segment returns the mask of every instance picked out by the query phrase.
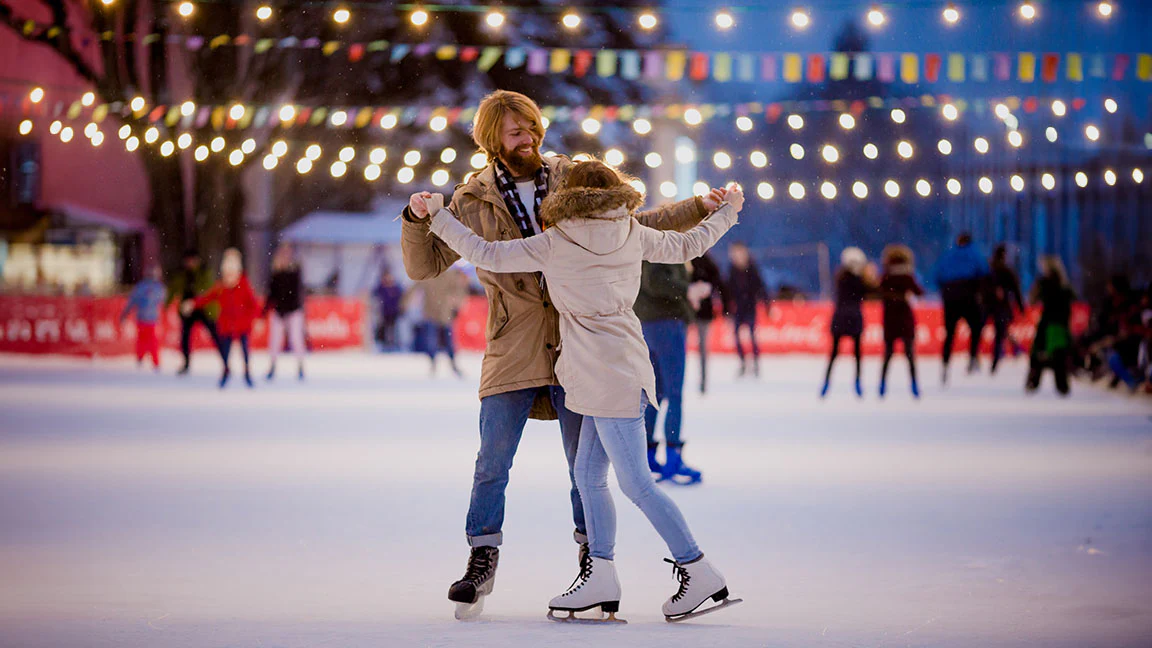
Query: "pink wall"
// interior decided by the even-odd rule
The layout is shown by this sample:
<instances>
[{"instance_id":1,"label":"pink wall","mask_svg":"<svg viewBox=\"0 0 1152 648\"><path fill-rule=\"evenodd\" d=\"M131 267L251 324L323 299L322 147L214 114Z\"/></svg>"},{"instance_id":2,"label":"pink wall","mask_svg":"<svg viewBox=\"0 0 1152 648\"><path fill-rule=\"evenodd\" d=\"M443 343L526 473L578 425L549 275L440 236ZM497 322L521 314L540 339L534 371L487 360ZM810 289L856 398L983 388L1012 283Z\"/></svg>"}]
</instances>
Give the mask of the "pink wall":
<instances>
[{"instance_id":1,"label":"pink wall","mask_svg":"<svg viewBox=\"0 0 1152 648\"><path fill-rule=\"evenodd\" d=\"M76 131L74 139L67 145L47 131L58 102L63 104L62 113L89 88L64 60L55 54L49 46L25 41L6 26L0 26L0 129L5 137L18 137L16 127L29 108L35 111L33 136L39 138L43 171L41 187L41 207L70 203L83 208L107 213L128 224L146 225L150 201L147 179L137 154L127 152L116 134L121 122L113 118L106 119L101 125L106 141L95 149L83 135L83 128L89 121L86 112L73 122L62 120ZM50 17L41 3L24 0L5 0L19 16L46 22ZM39 106L29 107L26 95L33 85L42 85L48 94ZM95 52L94 43L86 49Z\"/></svg>"}]
</instances>

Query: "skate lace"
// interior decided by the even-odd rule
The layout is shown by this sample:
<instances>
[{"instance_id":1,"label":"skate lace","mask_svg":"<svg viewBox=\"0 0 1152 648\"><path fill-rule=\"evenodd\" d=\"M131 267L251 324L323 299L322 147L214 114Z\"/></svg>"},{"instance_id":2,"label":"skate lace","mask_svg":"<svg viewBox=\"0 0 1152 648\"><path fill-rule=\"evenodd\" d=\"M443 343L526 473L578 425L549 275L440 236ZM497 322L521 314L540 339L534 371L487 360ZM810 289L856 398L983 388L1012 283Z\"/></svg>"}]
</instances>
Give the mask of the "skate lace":
<instances>
[{"instance_id":1,"label":"skate lace","mask_svg":"<svg viewBox=\"0 0 1152 648\"><path fill-rule=\"evenodd\" d=\"M589 553L584 553L581 558L580 567L580 571L564 596L572 594L579 590L587 582L591 575L593 566L592 559Z\"/></svg>"},{"instance_id":2,"label":"skate lace","mask_svg":"<svg viewBox=\"0 0 1152 648\"><path fill-rule=\"evenodd\" d=\"M672 596L672 601L677 602L685 596L690 582L691 576L686 568L673 560L667 559L663 560L673 565L673 572L679 582L679 589L677 593Z\"/></svg>"},{"instance_id":3,"label":"skate lace","mask_svg":"<svg viewBox=\"0 0 1152 648\"><path fill-rule=\"evenodd\" d=\"M479 582L485 579L491 569L492 561L492 554L488 552L476 552L470 558L469 563L464 576L464 580Z\"/></svg>"}]
</instances>

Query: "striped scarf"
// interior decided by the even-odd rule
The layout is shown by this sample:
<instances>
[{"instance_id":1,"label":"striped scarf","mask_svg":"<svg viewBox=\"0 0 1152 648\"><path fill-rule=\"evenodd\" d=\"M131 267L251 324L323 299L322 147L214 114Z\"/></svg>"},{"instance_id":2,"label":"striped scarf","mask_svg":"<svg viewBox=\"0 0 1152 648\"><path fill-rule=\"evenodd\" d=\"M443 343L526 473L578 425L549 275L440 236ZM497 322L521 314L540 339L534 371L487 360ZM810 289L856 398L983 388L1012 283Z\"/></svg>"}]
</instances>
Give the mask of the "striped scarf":
<instances>
[{"instance_id":1,"label":"striped scarf","mask_svg":"<svg viewBox=\"0 0 1152 648\"><path fill-rule=\"evenodd\" d=\"M495 163L495 174L497 186L510 213L516 222L524 239L533 236L536 232L531 219L535 218L540 230L544 231L540 215L540 206L548 191L548 181L549 169L546 163L535 173L535 191L533 213L529 214L527 207L523 205L512 174L498 158Z\"/></svg>"}]
</instances>

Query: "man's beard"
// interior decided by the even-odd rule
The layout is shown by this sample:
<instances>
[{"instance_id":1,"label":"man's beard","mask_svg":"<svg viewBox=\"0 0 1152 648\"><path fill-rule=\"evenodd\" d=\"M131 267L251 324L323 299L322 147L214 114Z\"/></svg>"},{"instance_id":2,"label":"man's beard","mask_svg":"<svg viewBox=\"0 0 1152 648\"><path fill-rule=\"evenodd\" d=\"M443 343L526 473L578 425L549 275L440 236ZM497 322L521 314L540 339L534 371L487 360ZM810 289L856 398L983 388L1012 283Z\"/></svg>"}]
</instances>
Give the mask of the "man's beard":
<instances>
[{"instance_id":1,"label":"man's beard","mask_svg":"<svg viewBox=\"0 0 1152 648\"><path fill-rule=\"evenodd\" d=\"M529 154L523 154L516 150L503 150L500 156L501 161L505 164L514 177L525 177L534 175L543 165L543 161L540 155L538 147L534 145Z\"/></svg>"}]
</instances>

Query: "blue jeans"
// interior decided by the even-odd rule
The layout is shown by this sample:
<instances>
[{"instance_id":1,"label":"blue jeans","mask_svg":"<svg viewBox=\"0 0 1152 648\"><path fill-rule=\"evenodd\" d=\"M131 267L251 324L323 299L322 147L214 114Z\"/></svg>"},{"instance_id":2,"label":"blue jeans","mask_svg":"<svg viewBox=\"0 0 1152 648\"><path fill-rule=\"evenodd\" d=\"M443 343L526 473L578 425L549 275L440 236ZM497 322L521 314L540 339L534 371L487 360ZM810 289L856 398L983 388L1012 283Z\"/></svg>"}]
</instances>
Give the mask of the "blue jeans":
<instances>
[{"instance_id":1,"label":"blue jeans","mask_svg":"<svg viewBox=\"0 0 1152 648\"><path fill-rule=\"evenodd\" d=\"M682 398L686 360L686 324L679 320L656 320L642 323L642 333L648 347L655 374L657 404L650 404L645 410L644 420L648 445L655 444L654 432L660 404L667 400L668 408L664 428L664 439L669 446L679 447L682 417Z\"/></svg>"},{"instance_id":2,"label":"blue jeans","mask_svg":"<svg viewBox=\"0 0 1152 648\"><path fill-rule=\"evenodd\" d=\"M560 386L519 390L489 396L481 399L480 422L480 449L477 456L469 509L466 522L466 532L470 546L501 546L505 506L505 492L509 479L509 472L533 403L540 390L547 390L552 403L558 413L564 450L568 464L571 485L570 496L577 543L586 541L584 511L573 473L583 416L565 408L565 392Z\"/></svg>"},{"instance_id":3,"label":"blue jeans","mask_svg":"<svg viewBox=\"0 0 1152 648\"><path fill-rule=\"evenodd\" d=\"M656 485L648 466L642 431L645 421L641 418L613 418L584 416L575 468L576 481L585 504L590 554L595 557L613 560L616 531L616 511L607 483L608 466L613 465L621 491L638 506L666 543L675 560L682 563L697 559L702 553L696 544L680 510L667 494Z\"/></svg>"}]
</instances>

